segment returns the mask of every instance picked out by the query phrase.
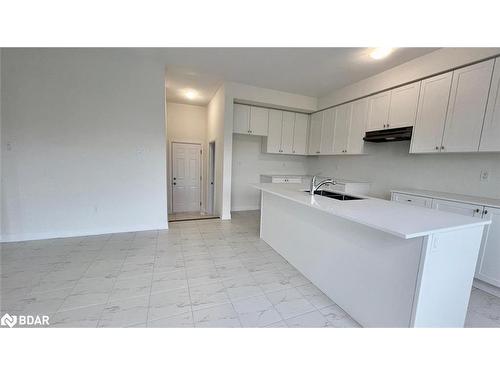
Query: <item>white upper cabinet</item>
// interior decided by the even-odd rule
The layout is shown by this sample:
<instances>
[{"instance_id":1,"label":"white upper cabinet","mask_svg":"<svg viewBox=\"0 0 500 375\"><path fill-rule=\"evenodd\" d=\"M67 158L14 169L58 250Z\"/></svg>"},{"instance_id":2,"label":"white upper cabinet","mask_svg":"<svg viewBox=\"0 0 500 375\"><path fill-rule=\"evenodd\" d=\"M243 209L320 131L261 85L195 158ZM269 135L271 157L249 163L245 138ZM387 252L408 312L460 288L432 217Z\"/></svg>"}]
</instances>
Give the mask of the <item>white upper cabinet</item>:
<instances>
[{"instance_id":1,"label":"white upper cabinet","mask_svg":"<svg viewBox=\"0 0 500 375\"><path fill-rule=\"evenodd\" d=\"M283 112L283 119L281 139L281 152L287 154L291 154L293 150L294 129L295 119L295 113L291 112Z\"/></svg>"},{"instance_id":2,"label":"white upper cabinet","mask_svg":"<svg viewBox=\"0 0 500 375\"><path fill-rule=\"evenodd\" d=\"M307 147L308 125L308 120L309 116L305 114L297 113L295 115L295 120L293 136L293 146L292 153L295 154L303 155L307 154Z\"/></svg>"},{"instance_id":3,"label":"white upper cabinet","mask_svg":"<svg viewBox=\"0 0 500 375\"><path fill-rule=\"evenodd\" d=\"M322 126L321 138L320 145L320 154L333 154L333 144L335 129L335 109L331 108L324 111Z\"/></svg>"},{"instance_id":4,"label":"white upper cabinet","mask_svg":"<svg viewBox=\"0 0 500 375\"><path fill-rule=\"evenodd\" d=\"M238 104L234 104L233 112L233 132L243 134L250 134L250 106Z\"/></svg>"},{"instance_id":5,"label":"white upper cabinet","mask_svg":"<svg viewBox=\"0 0 500 375\"><path fill-rule=\"evenodd\" d=\"M367 131L379 130L387 128L397 128L401 127L414 126L418 102L418 98L420 90L420 82L416 82L384 92L372 96L368 98L368 120Z\"/></svg>"},{"instance_id":6,"label":"white upper cabinet","mask_svg":"<svg viewBox=\"0 0 500 375\"><path fill-rule=\"evenodd\" d=\"M421 81L407 85L391 90L391 94L389 114L389 118L387 123L387 127L394 128L414 126L416 115Z\"/></svg>"},{"instance_id":7,"label":"white upper cabinet","mask_svg":"<svg viewBox=\"0 0 500 375\"><path fill-rule=\"evenodd\" d=\"M311 128L309 138L309 155L315 155L320 153L321 141L321 133L323 129L323 117L325 110L320 112L316 112L311 115Z\"/></svg>"},{"instance_id":8,"label":"white upper cabinet","mask_svg":"<svg viewBox=\"0 0 500 375\"><path fill-rule=\"evenodd\" d=\"M268 134L269 113L269 109L265 108L251 106L250 109L250 134L254 135L263 136L267 136Z\"/></svg>"},{"instance_id":9,"label":"white upper cabinet","mask_svg":"<svg viewBox=\"0 0 500 375\"><path fill-rule=\"evenodd\" d=\"M496 58L494 65L494 70L490 88L485 118L480 142L479 151L500 151L500 58Z\"/></svg>"},{"instance_id":10,"label":"white upper cabinet","mask_svg":"<svg viewBox=\"0 0 500 375\"><path fill-rule=\"evenodd\" d=\"M493 60L489 60L483 62L462 68L454 71L443 141L443 151L448 152L463 152L478 151L479 145L485 114L494 62Z\"/></svg>"},{"instance_id":11,"label":"white upper cabinet","mask_svg":"<svg viewBox=\"0 0 500 375\"><path fill-rule=\"evenodd\" d=\"M368 101L369 111L367 129L368 131L379 130L385 128L388 122L391 92L387 91L370 97L369 96Z\"/></svg>"},{"instance_id":12,"label":"white upper cabinet","mask_svg":"<svg viewBox=\"0 0 500 375\"><path fill-rule=\"evenodd\" d=\"M362 154L364 151L364 143L363 138L366 132L368 108L368 99L362 99L356 101L352 103L350 118L349 134L348 136L347 153L352 154Z\"/></svg>"},{"instance_id":13,"label":"white upper cabinet","mask_svg":"<svg viewBox=\"0 0 500 375\"><path fill-rule=\"evenodd\" d=\"M335 108L335 128L334 137L333 152L339 154L343 153L347 153L348 142L350 121L351 114L352 108L352 104L348 103Z\"/></svg>"},{"instance_id":14,"label":"white upper cabinet","mask_svg":"<svg viewBox=\"0 0 500 375\"><path fill-rule=\"evenodd\" d=\"M269 123L267 141L267 153L280 153L281 151L282 128L283 122L283 111L275 110L269 110Z\"/></svg>"},{"instance_id":15,"label":"white upper cabinet","mask_svg":"<svg viewBox=\"0 0 500 375\"><path fill-rule=\"evenodd\" d=\"M453 72L448 72L422 81L418 106L416 122L414 127L413 132L410 150L411 153L419 153L440 152L445 124Z\"/></svg>"}]
</instances>

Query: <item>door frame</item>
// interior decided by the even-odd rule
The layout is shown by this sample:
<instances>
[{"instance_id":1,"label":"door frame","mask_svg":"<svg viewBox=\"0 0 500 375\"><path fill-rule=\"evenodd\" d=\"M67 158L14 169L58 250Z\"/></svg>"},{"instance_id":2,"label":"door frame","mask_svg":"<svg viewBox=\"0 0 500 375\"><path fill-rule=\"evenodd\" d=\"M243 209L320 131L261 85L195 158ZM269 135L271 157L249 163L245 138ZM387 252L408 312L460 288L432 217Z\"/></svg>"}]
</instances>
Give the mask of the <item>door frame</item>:
<instances>
[{"instance_id":1,"label":"door frame","mask_svg":"<svg viewBox=\"0 0 500 375\"><path fill-rule=\"evenodd\" d=\"M208 156L207 160L208 164L207 173L207 196L206 205L205 209L208 214L214 215L215 188L215 158L216 144L215 140L208 143Z\"/></svg>"},{"instance_id":2,"label":"door frame","mask_svg":"<svg viewBox=\"0 0 500 375\"><path fill-rule=\"evenodd\" d=\"M170 198L169 197L170 208L169 213L174 213L173 198L173 161L174 163L173 154L173 144L177 143L178 144L182 144L199 145L201 150L200 157L200 200L201 204L199 210L201 213L204 204L203 195L203 187L204 183L203 176L203 144L199 142L179 141L174 139L169 141L169 145L170 151L169 149L170 163L169 162L170 169L168 179Z\"/></svg>"}]
</instances>

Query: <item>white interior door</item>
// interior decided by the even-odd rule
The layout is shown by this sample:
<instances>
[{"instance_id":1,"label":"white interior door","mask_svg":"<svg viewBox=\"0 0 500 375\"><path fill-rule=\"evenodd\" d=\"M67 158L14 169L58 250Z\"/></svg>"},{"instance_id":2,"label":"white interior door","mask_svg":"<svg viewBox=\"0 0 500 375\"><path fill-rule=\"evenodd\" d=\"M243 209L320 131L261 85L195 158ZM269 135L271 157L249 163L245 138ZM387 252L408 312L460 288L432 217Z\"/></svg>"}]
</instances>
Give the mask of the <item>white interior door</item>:
<instances>
[{"instance_id":1,"label":"white interior door","mask_svg":"<svg viewBox=\"0 0 500 375\"><path fill-rule=\"evenodd\" d=\"M201 203L200 198L201 176L200 172L201 158L201 145L197 144L182 143L172 142L172 200L172 212L187 212L200 211L200 207Z\"/></svg>"}]
</instances>

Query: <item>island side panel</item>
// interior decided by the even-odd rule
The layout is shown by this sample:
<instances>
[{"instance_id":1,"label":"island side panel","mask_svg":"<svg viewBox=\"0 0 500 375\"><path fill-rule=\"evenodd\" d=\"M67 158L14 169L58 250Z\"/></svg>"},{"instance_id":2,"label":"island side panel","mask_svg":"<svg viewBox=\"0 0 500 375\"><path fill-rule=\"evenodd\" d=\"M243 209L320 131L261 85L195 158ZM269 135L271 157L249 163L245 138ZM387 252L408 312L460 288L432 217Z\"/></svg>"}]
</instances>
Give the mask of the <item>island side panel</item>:
<instances>
[{"instance_id":1,"label":"island side panel","mask_svg":"<svg viewBox=\"0 0 500 375\"><path fill-rule=\"evenodd\" d=\"M272 247L308 278L314 284L364 327L409 327L411 323L412 309L423 242L423 238L418 238L406 240L294 202L266 192L262 192L261 237Z\"/></svg>"},{"instance_id":2,"label":"island side panel","mask_svg":"<svg viewBox=\"0 0 500 375\"><path fill-rule=\"evenodd\" d=\"M479 251L484 227L480 226L435 234L427 238L425 251L423 251L417 286L417 293L414 308L414 316L412 320L412 327L463 327L465 320Z\"/></svg>"}]
</instances>

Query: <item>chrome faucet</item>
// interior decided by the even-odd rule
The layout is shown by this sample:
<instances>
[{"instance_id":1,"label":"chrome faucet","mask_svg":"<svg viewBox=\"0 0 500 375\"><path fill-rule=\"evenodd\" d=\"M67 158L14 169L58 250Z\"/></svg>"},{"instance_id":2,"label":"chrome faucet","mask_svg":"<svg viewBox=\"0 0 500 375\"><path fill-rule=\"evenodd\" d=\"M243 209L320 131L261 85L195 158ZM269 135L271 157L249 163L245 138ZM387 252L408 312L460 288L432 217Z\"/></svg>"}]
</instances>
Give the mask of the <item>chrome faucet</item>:
<instances>
[{"instance_id":1,"label":"chrome faucet","mask_svg":"<svg viewBox=\"0 0 500 375\"><path fill-rule=\"evenodd\" d=\"M309 193L310 195L314 195L317 190L322 186L326 184L330 184L335 185L336 183L336 181L332 178L328 178L323 180L317 184L316 183L318 176L313 176L310 183L310 188Z\"/></svg>"}]
</instances>

